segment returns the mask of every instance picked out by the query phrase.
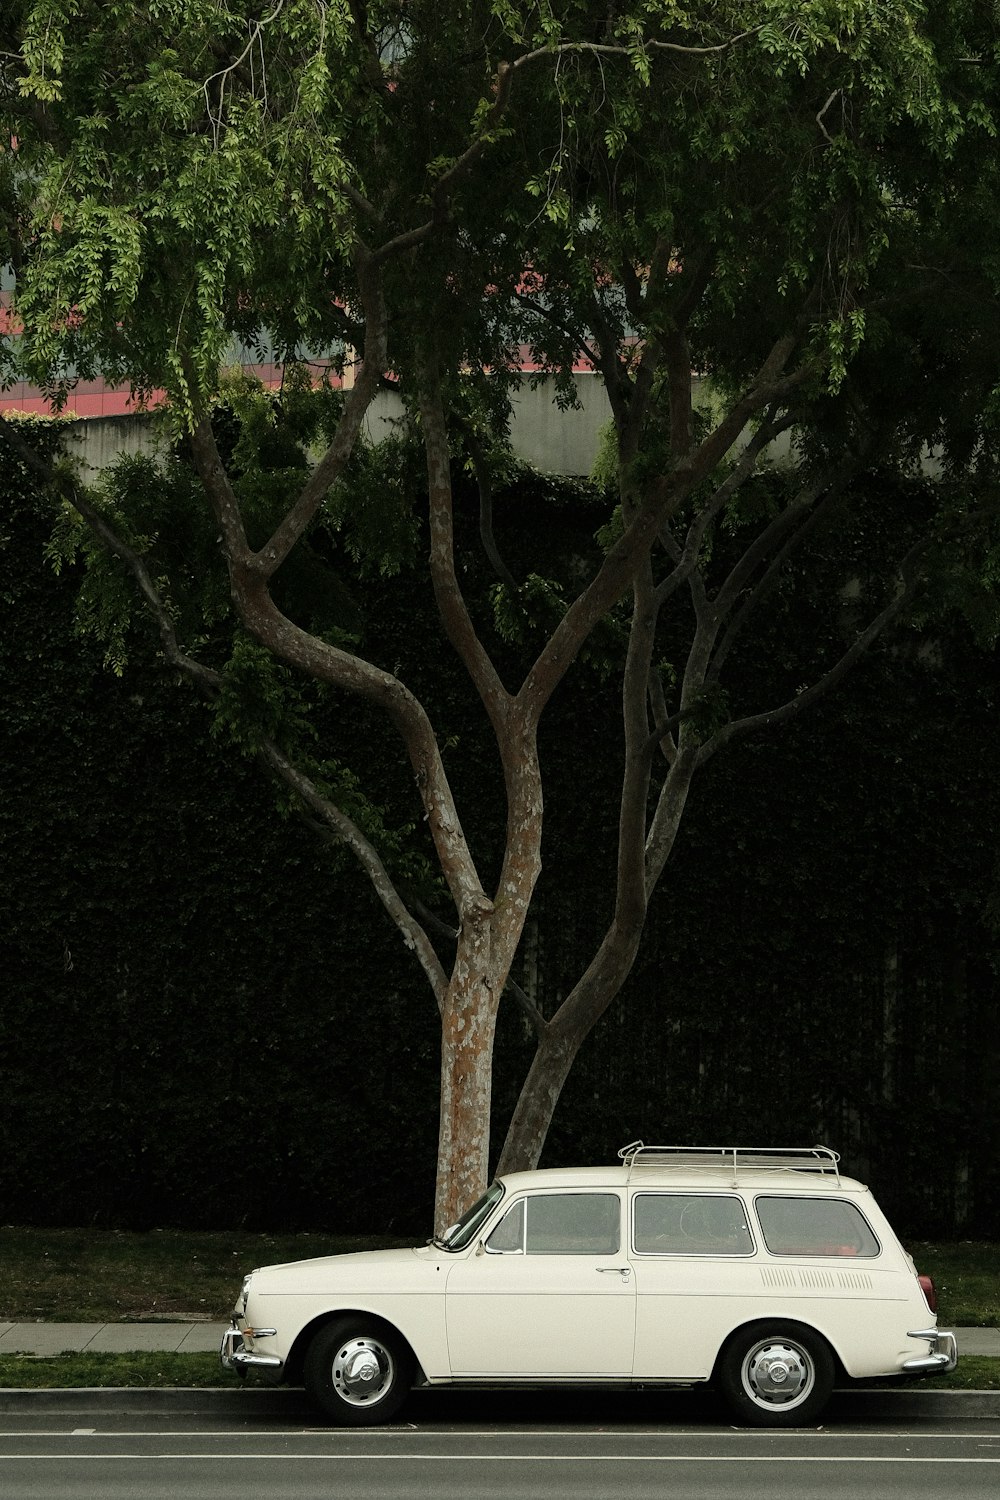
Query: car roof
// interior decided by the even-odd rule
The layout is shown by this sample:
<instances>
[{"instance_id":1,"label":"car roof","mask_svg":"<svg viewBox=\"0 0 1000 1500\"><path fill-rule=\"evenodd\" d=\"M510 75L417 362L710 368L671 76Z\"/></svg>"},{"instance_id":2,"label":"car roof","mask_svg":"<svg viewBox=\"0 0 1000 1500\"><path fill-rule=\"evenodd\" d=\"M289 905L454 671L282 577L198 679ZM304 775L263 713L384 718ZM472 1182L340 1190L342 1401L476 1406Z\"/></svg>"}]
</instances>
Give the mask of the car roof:
<instances>
[{"instance_id":1,"label":"car roof","mask_svg":"<svg viewBox=\"0 0 1000 1500\"><path fill-rule=\"evenodd\" d=\"M815 1194L867 1193L867 1187L856 1180L842 1176L836 1177L806 1170L740 1167L735 1173L732 1165L680 1165L644 1164L631 1167L616 1165L537 1169L533 1171L505 1174L500 1179L509 1193L525 1190L604 1188L630 1187L635 1191L652 1188L658 1189L731 1191L735 1188L756 1191L766 1190Z\"/></svg>"}]
</instances>

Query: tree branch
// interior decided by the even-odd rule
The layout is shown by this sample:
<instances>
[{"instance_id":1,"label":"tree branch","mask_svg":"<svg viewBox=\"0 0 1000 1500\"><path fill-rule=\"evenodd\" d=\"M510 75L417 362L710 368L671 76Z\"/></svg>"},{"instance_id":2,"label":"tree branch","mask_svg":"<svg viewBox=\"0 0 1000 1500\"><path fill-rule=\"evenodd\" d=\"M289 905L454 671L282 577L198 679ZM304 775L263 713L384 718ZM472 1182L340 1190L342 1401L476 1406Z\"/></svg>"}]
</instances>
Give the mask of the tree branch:
<instances>
[{"instance_id":1,"label":"tree branch","mask_svg":"<svg viewBox=\"0 0 1000 1500\"><path fill-rule=\"evenodd\" d=\"M642 346L634 376L631 397L627 404L627 417L624 424L619 424L619 462L623 470L634 461L639 449L657 375L663 356L667 353L668 381L670 368L668 346L663 336L653 331L654 325L650 313L650 303L654 301L667 275L672 253L669 241L661 234L655 242L646 279L645 298L640 293L637 275L629 262L624 264L622 279L626 294L626 304L637 326L646 323L647 334ZM689 395L691 375L689 363L687 373ZM683 342L683 332L678 335Z\"/></svg>"},{"instance_id":2,"label":"tree branch","mask_svg":"<svg viewBox=\"0 0 1000 1500\"><path fill-rule=\"evenodd\" d=\"M455 570L450 450L439 381L432 366L425 361L420 373L420 407L428 474L430 537L430 568L434 594L445 630L482 700L502 746L506 743L508 730L507 715L511 699L501 682L491 659L477 634L462 593Z\"/></svg>"},{"instance_id":3,"label":"tree branch","mask_svg":"<svg viewBox=\"0 0 1000 1500\"><path fill-rule=\"evenodd\" d=\"M652 762L647 709L647 699L658 616L650 558L647 554L637 572L633 588L633 609L622 687L625 752L619 813L617 866L614 922L627 926L644 923L647 900L644 853L646 836L646 817Z\"/></svg>"},{"instance_id":4,"label":"tree branch","mask_svg":"<svg viewBox=\"0 0 1000 1500\"><path fill-rule=\"evenodd\" d=\"M359 267L359 282L365 313L365 345L362 365L346 401L332 442L303 487L296 501L269 539L250 562L264 578L271 578L285 560L316 514L330 488L346 465L353 451L363 420L378 390L381 377L387 363L387 318L381 284L371 265L362 263Z\"/></svg>"},{"instance_id":5,"label":"tree branch","mask_svg":"<svg viewBox=\"0 0 1000 1500\"><path fill-rule=\"evenodd\" d=\"M696 752L689 747L680 748L672 761L662 784L646 840L645 857L645 874L647 899L651 896L672 850L681 821L694 774L698 764Z\"/></svg>"},{"instance_id":6,"label":"tree branch","mask_svg":"<svg viewBox=\"0 0 1000 1500\"><path fill-rule=\"evenodd\" d=\"M632 409L627 363L620 356L621 340L612 328L595 291L588 298L588 316L596 336L597 349L596 368L600 371L611 407L616 429L620 454L624 452L623 464L627 465L634 446L635 436L640 425Z\"/></svg>"},{"instance_id":7,"label":"tree branch","mask_svg":"<svg viewBox=\"0 0 1000 1500\"><path fill-rule=\"evenodd\" d=\"M408 910L375 848L355 823L318 789L313 781L296 767L273 741L267 740L261 745L260 758L266 766L294 791L300 801L314 816L306 822L318 834L349 849L363 869L387 913L402 935L407 948L415 953L429 981L440 1011L449 981L425 930Z\"/></svg>"},{"instance_id":8,"label":"tree branch","mask_svg":"<svg viewBox=\"0 0 1000 1500\"><path fill-rule=\"evenodd\" d=\"M734 738L760 727L769 727L795 716L832 688L862 656L889 624L893 622L912 598L923 577L918 564L921 557L938 538L927 536L915 544L901 561L897 570L897 584L891 599L836 662L813 684L777 708L732 721L714 733L699 749L697 760L699 766Z\"/></svg>"},{"instance_id":9,"label":"tree branch","mask_svg":"<svg viewBox=\"0 0 1000 1500\"><path fill-rule=\"evenodd\" d=\"M505 991L511 994L525 1018L531 1026L536 1038L540 1040L546 1034L547 1024L544 1014L517 982L508 974L505 986Z\"/></svg>"},{"instance_id":10,"label":"tree branch","mask_svg":"<svg viewBox=\"0 0 1000 1500\"><path fill-rule=\"evenodd\" d=\"M363 0L348 0L349 7L354 24L360 38L364 54L366 71L373 91L381 98L385 95L387 81L383 72L378 50L369 32L367 6Z\"/></svg>"},{"instance_id":11,"label":"tree branch","mask_svg":"<svg viewBox=\"0 0 1000 1500\"><path fill-rule=\"evenodd\" d=\"M795 497L769 524L746 549L717 592L715 601L719 615L729 612L751 575L803 516L812 510L820 498L831 499L840 492L857 470L860 460L853 456L837 467L832 476L825 474L799 491ZM775 562L787 555L782 548Z\"/></svg>"},{"instance_id":12,"label":"tree branch","mask_svg":"<svg viewBox=\"0 0 1000 1500\"><path fill-rule=\"evenodd\" d=\"M53 487L58 495L80 515L107 551L119 559L134 578L146 607L155 622L166 659L197 684L206 696L214 697L221 688L223 680L220 674L189 656L179 645L172 618L153 581L142 557L117 534L101 511L69 475L42 459L17 431L16 427L0 414L0 434L25 465L47 486Z\"/></svg>"},{"instance_id":13,"label":"tree branch","mask_svg":"<svg viewBox=\"0 0 1000 1500\"><path fill-rule=\"evenodd\" d=\"M431 191L431 216L421 224L402 232L372 251L372 263L379 264L395 255L416 247L427 240L446 216L450 190L483 153L492 141L492 131L505 113L509 101L513 79L513 66L502 62L494 76L494 100L488 112L480 133L437 180Z\"/></svg>"},{"instance_id":14,"label":"tree branch","mask_svg":"<svg viewBox=\"0 0 1000 1500\"><path fill-rule=\"evenodd\" d=\"M668 545L661 529L661 538L669 555L673 556L675 567L657 586L657 601L660 606L685 580L694 579L701 547L710 524L718 516L737 489L750 477L763 450L782 433L795 424L791 414L764 419L732 469L697 513L688 530L683 548ZM704 601L705 596L702 588L699 600Z\"/></svg>"},{"instance_id":15,"label":"tree branch","mask_svg":"<svg viewBox=\"0 0 1000 1500\"><path fill-rule=\"evenodd\" d=\"M760 368L754 382L704 442L652 482L643 501L629 521L623 535L608 552L589 585L576 597L526 676L516 700L535 723L595 624L628 588L643 551L652 545L666 517L679 506L694 486L712 472L736 440L752 413L779 402L811 374L814 366L808 360L788 377L782 373L798 342L797 328L776 341ZM688 558L682 577L686 578L694 565Z\"/></svg>"},{"instance_id":16,"label":"tree branch","mask_svg":"<svg viewBox=\"0 0 1000 1500\"><path fill-rule=\"evenodd\" d=\"M659 747L668 764L672 764L677 754L677 747L672 734L673 726L669 724L669 713L661 673L651 664L649 679L648 693L654 726L654 732L651 743Z\"/></svg>"},{"instance_id":17,"label":"tree branch","mask_svg":"<svg viewBox=\"0 0 1000 1500\"><path fill-rule=\"evenodd\" d=\"M594 366L595 370L601 366L600 354L591 347L581 333L559 318L552 309L521 292L514 292L514 298L519 304L546 321L559 331L566 335L579 352Z\"/></svg>"},{"instance_id":18,"label":"tree branch","mask_svg":"<svg viewBox=\"0 0 1000 1500\"><path fill-rule=\"evenodd\" d=\"M516 593L519 587L497 546L493 525L493 497L492 476L486 454L471 423L462 423L462 430L472 461L476 476L480 502L479 511L479 533L484 552L494 571L507 588Z\"/></svg>"},{"instance_id":19,"label":"tree branch","mask_svg":"<svg viewBox=\"0 0 1000 1500\"><path fill-rule=\"evenodd\" d=\"M542 47L521 55L510 65L511 69L518 69L540 59L574 53L587 53L598 56L633 56L634 52L650 50L697 57L725 52L758 33L763 28L762 24L740 33L719 44L703 46L692 46L647 38L638 47L628 47L618 44L582 42L557 43L551 46Z\"/></svg>"},{"instance_id":20,"label":"tree branch","mask_svg":"<svg viewBox=\"0 0 1000 1500\"><path fill-rule=\"evenodd\" d=\"M845 476L842 483L833 482L812 506L805 504L798 508L788 507L777 520L785 519L788 525L775 528L771 543L794 527L753 588L747 595L729 624L713 656L709 679L717 680L733 646L754 612L773 587L789 557L813 530L835 499L841 494L849 476ZM765 555L762 549L757 561Z\"/></svg>"}]
</instances>

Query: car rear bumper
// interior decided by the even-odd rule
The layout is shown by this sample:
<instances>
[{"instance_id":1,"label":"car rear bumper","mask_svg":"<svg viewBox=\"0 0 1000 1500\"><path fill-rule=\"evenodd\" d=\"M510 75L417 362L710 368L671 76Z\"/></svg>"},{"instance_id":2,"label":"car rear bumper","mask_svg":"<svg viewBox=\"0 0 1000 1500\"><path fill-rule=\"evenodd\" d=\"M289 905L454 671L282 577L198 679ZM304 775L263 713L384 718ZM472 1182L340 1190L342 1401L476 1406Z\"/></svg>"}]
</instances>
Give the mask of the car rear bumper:
<instances>
[{"instance_id":1,"label":"car rear bumper","mask_svg":"<svg viewBox=\"0 0 1000 1500\"><path fill-rule=\"evenodd\" d=\"M927 1374L946 1373L955 1368L957 1361L957 1341L954 1333L935 1329L910 1332L907 1337L928 1340L929 1348L927 1354L906 1359L902 1366L903 1371L914 1374Z\"/></svg>"}]
</instances>

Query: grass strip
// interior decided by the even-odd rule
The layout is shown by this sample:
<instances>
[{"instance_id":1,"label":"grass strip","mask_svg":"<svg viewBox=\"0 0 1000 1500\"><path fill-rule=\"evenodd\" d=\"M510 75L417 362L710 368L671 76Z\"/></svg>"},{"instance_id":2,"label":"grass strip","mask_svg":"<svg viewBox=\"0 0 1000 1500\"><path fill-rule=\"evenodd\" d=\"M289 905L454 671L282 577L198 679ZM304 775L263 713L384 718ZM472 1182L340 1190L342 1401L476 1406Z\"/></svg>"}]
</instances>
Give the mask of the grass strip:
<instances>
[{"instance_id":1,"label":"grass strip","mask_svg":"<svg viewBox=\"0 0 1000 1500\"><path fill-rule=\"evenodd\" d=\"M1000 1358L979 1356L960 1356L956 1369L944 1377L932 1377L926 1381L926 1388L1000 1390Z\"/></svg>"},{"instance_id":2,"label":"grass strip","mask_svg":"<svg viewBox=\"0 0 1000 1500\"><path fill-rule=\"evenodd\" d=\"M59 1229L0 1226L0 1322L76 1322L169 1321L179 1316L197 1315L208 1320L227 1320L246 1273L258 1266L351 1251L386 1248L414 1242L388 1236L355 1236L324 1234L269 1234L240 1231L195 1232L168 1230L137 1232L90 1229Z\"/></svg>"},{"instance_id":3,"label":"grass strip","mask_svg":"<svg viewBox=\"0 0 1000 1500\"><path fill-rule=\"evenodd\" d=\"M139 1353L74 1353L48 1357L21 1355L0 1355L0 1389L76 1389L98 1387L119 1388L172 1387L231 1387L238 1383L237 1378L222 1369L217 1356L209 1353L143 1352Z\"/></svg>"},{"instance_id":4,"label":"grass strip","mask_svg":"<svg viewBox=\"0 0 1000 1500\"><path fill-rule=\"evenodd\" d=\"M940 1326L1000 1326L1000 1247L996 1243L977 1241L960 1241L955 1243L915 1242L907 1245L919 1271L932 1275L938 1295Z\"/></svg>"}]
</instances>

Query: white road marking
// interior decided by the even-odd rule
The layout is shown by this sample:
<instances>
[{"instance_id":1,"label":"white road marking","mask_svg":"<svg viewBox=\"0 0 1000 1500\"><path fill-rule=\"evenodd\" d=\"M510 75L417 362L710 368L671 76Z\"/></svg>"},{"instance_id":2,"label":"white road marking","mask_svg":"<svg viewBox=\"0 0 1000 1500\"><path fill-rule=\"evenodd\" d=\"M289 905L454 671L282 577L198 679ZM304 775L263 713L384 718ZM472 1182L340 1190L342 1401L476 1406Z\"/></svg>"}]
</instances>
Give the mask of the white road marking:
<instances>
[{"instance_id":1,"label":"white road marking","mask_svg":"<svg viewBox=\"0 0 1000 1500\"><path fill-rule=\"evenodd\" d=\"M308 1428L268 1429L265 1435L246 1428L232 1429L137 1430L81 1428L63 1431L48 1429L0 1429L0 1446L6 1438L52 1438L94 1434L106 1438L126 1439L175 1438L237 1439L265 1436L269 1439L303 1437L327 1437L331 1442L344 1439L382 1441L398 1438L447 1439L460 1436L464 1439L537 1439L570 1436L565 1428L556 1430L518 1430L494 1429L453 1431L449 1430L401 1428L381 1428L367 1432L362 1428ZM729 1438L750 1441L789 1440L821 1437L827 1440L867 1440L900 1439L927 1441L984 1439L1000 1442L1000 1434L984 1434L982 1430L966 1432L939 1432L923 1430L875 1431L851 1431L823 1427L794 1429L744 1429L730 1428L711 1431L644 1429L574 1429L572 1435L583 1440L607 1439L714 1440Z\"/></svg>"},{"instance_id":2,"label":"white road marking","mask_svg":"<svg viewBox=\"0 0 1000 1500\"><path fill-rule=\"evenodd\" d=\"M530 1454L491 1454L471 1453L434 1455L387 1453L359 1454L301 1453L289 1452L248 1454L244 1451L231 1453L135 1453L3 1454L4 1461L63 1462L69 1458L100 1462L118 1460L131 1462L166 1461L230 1462L246 1460L292 1462L301 1461L376 1462L437 1463L573 1463L582 1464L605 1463L709 1463L887 1465L991 1465L1000 1468L1000 1457L951 1457L819 1455L736 1455L728 1456L697 1454L631 1455Z\"/></svg>"}]
</instances>

